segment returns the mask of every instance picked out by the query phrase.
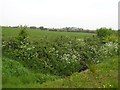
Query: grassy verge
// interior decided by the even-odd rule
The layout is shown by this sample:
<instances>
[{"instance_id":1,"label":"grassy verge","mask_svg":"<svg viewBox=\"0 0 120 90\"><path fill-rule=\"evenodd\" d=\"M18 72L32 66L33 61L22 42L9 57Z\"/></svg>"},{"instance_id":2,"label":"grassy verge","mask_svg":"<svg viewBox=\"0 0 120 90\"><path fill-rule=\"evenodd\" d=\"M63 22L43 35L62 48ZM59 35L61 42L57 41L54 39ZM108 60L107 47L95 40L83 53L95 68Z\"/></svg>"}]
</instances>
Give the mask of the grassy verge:
<instances>
[{"instance_id":1,"label":"grassy verge","mask_svg":"<svg viewBox=\"0 0 120 90\"><path fill-rule=\"evenodd\" d=\"M24 86L25 87L30 84L30 85L35 84L40 84L47 81L54 81L54 80L59 78L59 77L46 74L38 73L34 73L28 69L24 67L21 63L17 62L17 61L6 58L3 58L2 61L3 65L2 70L3 71L2 74L3 78L2 80L3 88L15 88Z\"/></svg>"}]
</instances>

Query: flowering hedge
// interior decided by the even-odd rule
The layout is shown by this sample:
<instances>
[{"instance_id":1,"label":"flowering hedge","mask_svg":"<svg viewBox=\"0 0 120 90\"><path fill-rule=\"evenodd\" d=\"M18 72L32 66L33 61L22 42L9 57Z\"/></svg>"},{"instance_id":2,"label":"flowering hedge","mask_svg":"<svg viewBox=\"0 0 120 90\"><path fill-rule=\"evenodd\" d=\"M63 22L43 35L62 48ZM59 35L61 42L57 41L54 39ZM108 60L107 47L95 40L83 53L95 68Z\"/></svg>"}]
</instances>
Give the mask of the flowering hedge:
<instances>
[{"instance_id":1,"label":"flowering hedge","mask_svg":"<svg viewBox=\"0 0 120 90\"><path fill-rule=\"evenodd\" d=\"M77 72L90 67L87 66L91 63L100 63L102 60L103 59L109 56L109 57L117 54L118 50L117 43L109 42L105 44L101 44L99 38L98 38L95 36L91 38L80 39L76 39L72 38L72 39L67 36L62 36L57 38L53 41L52 42L48 40L45 38L40 38L42 39L38 42L31 42L28 37L28 36L24 30L22 30L19 35L19 36L14 38L9 41L3 40L2 44L3 54L4 56L17 60L21 62L27 67L30 69L34 70L36 72L40 72L49 74L60 75L70 75L74 72Z\"/></svg>"}]
</instances>

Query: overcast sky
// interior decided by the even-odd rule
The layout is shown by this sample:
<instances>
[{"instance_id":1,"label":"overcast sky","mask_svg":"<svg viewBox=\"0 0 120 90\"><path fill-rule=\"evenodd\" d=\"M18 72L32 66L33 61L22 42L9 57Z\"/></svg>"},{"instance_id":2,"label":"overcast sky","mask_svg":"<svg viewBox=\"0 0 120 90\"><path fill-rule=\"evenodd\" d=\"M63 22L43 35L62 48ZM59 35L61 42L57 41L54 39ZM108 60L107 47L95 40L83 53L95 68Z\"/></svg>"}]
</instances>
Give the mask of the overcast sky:
<instances>
[{"instance_id":1,"label":"overcast sky","mask_svg":"<svg viewBox=\"0 0 120 90\"><path fill-rule=\"evenodd\" d=\"M86 29L94 29L102 27L104 27L116 29L118 28L118 1L120 0L1 0L1 2L2 2L0 6L1 6L2 12L0 12L0 14L2 17L2 25L9 25L14 26L19 25L38 26L38 27L41 26L53 28L72 27L78 27Z\"/></svg>"}]
</instances>

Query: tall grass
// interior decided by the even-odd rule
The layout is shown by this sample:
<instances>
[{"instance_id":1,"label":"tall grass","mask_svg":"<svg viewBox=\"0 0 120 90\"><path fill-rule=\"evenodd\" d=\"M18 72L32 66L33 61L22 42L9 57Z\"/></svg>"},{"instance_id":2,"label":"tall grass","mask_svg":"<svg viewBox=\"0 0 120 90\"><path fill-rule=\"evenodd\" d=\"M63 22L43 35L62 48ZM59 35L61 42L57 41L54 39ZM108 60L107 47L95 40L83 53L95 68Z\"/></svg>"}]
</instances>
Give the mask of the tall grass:
<instances>
[{"instance_id":1,"label":"tall grass","mask_svg":"<svg viewBox=\"0 0 120 90\"><path fill-rule=\"evenodd\" d=\"M2 61L3 65L2 72L3 70L2 74L3 78L2 76L3 80L2 78L2 84L4 88L10 88L14 87L14 88L19 86L31 84L38 84L36 83L40 84L47 81L54 81L54 80L59 78L60 77L49 75L50 74L35 73L34 73L27 68L26 68L20 63L14 60L13 60L3 57Z\"/></svg>"}]
</instances>

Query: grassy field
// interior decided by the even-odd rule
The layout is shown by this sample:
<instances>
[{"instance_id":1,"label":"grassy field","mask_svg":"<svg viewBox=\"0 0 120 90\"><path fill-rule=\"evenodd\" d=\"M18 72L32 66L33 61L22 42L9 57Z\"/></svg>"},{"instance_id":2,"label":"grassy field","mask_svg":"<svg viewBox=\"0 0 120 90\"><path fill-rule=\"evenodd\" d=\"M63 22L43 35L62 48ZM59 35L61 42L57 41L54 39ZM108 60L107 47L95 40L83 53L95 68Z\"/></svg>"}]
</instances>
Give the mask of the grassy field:
<instances>
[{"instance_id":1,"label":"grassy field","mask_svg":"<svg viewBox=\"0 0 120 90\"><path fill-rule=\"evenodd\" d=\"M50 40L52 40L58 37L63 36L68 36L72 38L81 38L88 37L96 34L85 33L77 32L61 32L49 31L45 31L38 29L27 29L28 34L30 38L30 40L33 40L38 41L39 39L48 36L46 37ZM20 31L20 29L16 28L2 28L2 32L3 38L7 39L14 36L18 36L18 35Z\"/></svg>"}]
</instances>

